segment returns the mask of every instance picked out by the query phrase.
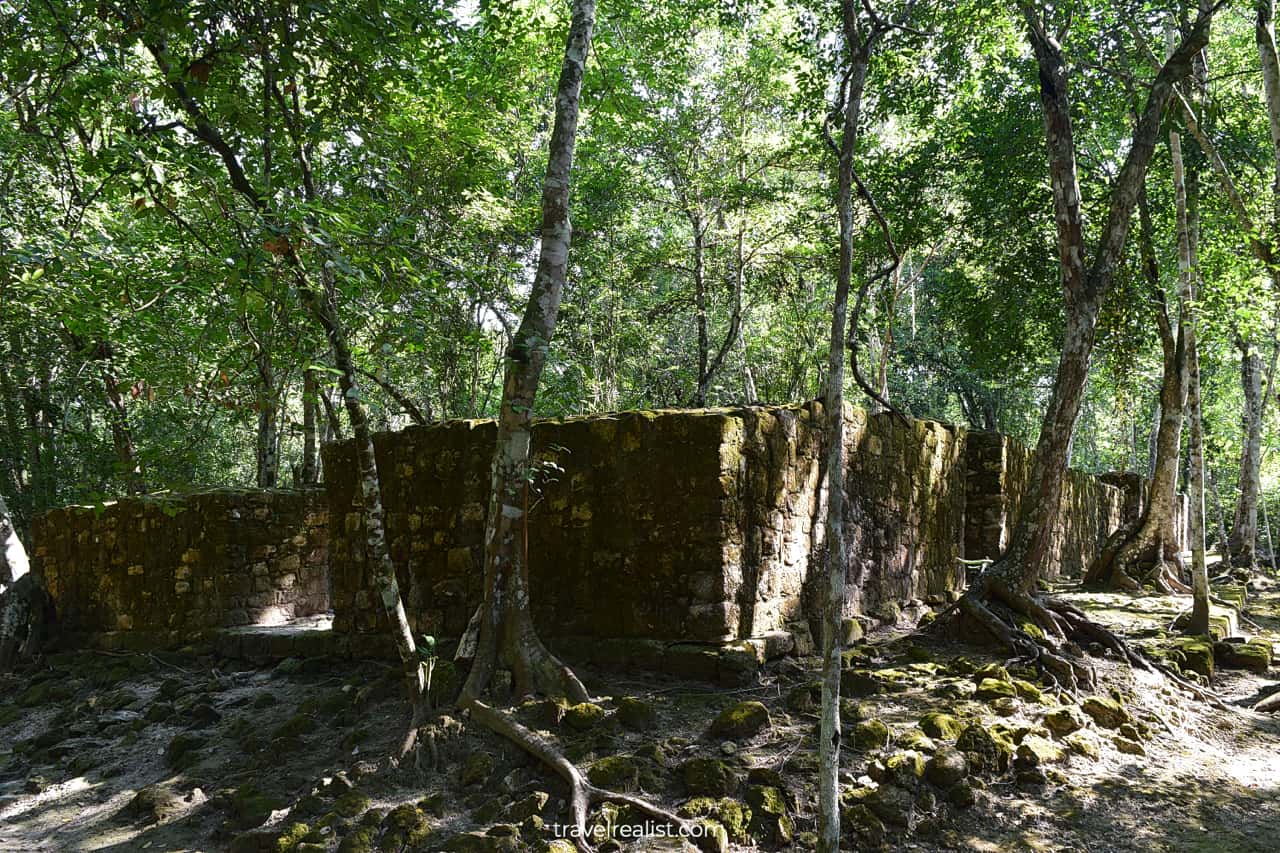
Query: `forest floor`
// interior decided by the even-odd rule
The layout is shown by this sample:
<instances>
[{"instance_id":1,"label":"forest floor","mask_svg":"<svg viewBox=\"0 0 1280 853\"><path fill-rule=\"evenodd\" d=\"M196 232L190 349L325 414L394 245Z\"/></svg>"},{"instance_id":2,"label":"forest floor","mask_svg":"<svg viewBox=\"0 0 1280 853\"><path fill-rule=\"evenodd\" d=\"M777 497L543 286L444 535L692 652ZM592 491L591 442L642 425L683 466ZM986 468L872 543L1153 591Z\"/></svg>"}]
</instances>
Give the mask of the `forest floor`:
<instances>
[{"instance_id":1,"label":"forest floor","mask_svg":"<svg viewBox=\"0 0 1280 853\"><path fill-rule=\"evenodd\" d=\"M151 655L63 652L0 682L0 851L262 851L567 850L554 831L567 817L563 784L512 746L454 717L437 720L438 769L420 772L390 762L408 715L396 671L383 663L291 659L261 669L192 650ZM1280 685L1274 672L1216 668L1211 684L1229 710L1196 699L1159 676L1131 671L1108 656L1093 657L1101 679L1093 697L1061 695L1000 656L924 633L884 626L851 648L846 657L845 815L850 849L1094 851L1268 851L1280 848L1280 720L1246 710ZM598 702L568 709L532 702L515 712L526 722L548 731L597 782L642 792L690 816L715 818L734 849L805 849L813 844L817 660L788 658L767 665L758 686L733 690L657 676L583 672ZM1168 625L1187 599L1098 595L1065 590L1080 605L1188 669L1207 667L1206 646L1181 647ZM1252 593L1245 627L1268 644L1280 639L1280 590ZM615 833L625 850L682 849L670 839L627 840ZM629 822L626 810L610 809L593 820L616 828Z\"/></svg>"}]
</instances>

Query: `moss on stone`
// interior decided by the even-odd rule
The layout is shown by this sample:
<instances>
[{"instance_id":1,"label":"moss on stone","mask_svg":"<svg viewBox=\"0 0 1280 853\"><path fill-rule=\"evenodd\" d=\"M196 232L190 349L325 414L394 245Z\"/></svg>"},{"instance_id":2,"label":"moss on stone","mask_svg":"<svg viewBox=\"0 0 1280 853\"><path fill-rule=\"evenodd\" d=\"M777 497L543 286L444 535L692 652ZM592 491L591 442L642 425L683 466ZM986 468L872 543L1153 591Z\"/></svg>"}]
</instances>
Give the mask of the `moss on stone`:
<instances>
[{"instance_id":1,"label":"moss on stone","mask_svg":"<svg viewBox=\"0 0 1280 853\"><path fill-rule=\"evenodd\" d=\"M743 701L724 709L713 722L710 731L713 736L738 740L748 738L770 727L771 723L769 712L764 704L758 701Z\"/></svg>"},{"instance_id":2,"label":"moss on stone","mask_svg":"<svg viewBox=\"0 0 1280 853\"><path fill-rule=\"evenodd\" d=\"M564 721L567 725L577 731L585 731L591 728L603 720L606 714L605 709L599 705L589 702L584 702L569 707L565 710Z\"/></svg>"},{"instance_id":3,"label":"moss on stone","mask_svg":"<svg viewBox=\"0 0 1280 853\"><path fill-rule=\"evenodd\" d=\"M630 794L638 789L639 777L639 766L632 757L621 755L605 756L592 763L587 772L589 780L596 786Z\"/></svg>"},{"instance_id":4,"label":"moss on stone","mask_svg":"<svg viewBox=\"0 0 1280 853\"><path fill-rule=\"evenodd\" d=\"M481 752L475 752L468 756L462 767L460 779L463 786L468 787L480 784L487 780L496 765L493 757L487 753Z\"/></svg>"},{"instance_id":5,"label":"moss on stone","mask_svg":"<svg viewBox=\"0 0 1280 853\"><path fill-rule=\"evenodd\" d=\"M958 737L963 728L960 722L950 715L942 712L931 712L924 715L919 722L920 729L929 737L944 740L953 740Z\"/></svg>"},{"instance_id":6,"label":"moss on stone","mask_svg":"<svg viewBox=\"0 0 1280 853\"><path fill-rule=\"evenodd\" d=\"M681 771L688 792L693 795L725 796L734 793L739 783L739 777L725 762L715 758L701 757L691 759L684 764Z\"/></svg>"},{"instance_id":7,"label":"moss on stone","mask_svg":"<svg viewBox=\"0 0 1280 853\"><path fill-rule=\"evenodd\" d=\"M854 728L851 740L855 749L865 751L882 748L886 745L889 735L888 726L881 720L874 718L857 723Z\"/></svg>"},{"instance_id":8,"label":"moss on stone","mask_svg":"<svg viewBox=\"0 0 1280 853\"><path fill-rule=\"evenodd\" d=\"M1128 713L1120 703L1113 699L1099 696L1089 696L1081 704L1082 710L1091 717L1098 726L1113 729L1118 728L1125 723L1131 721Z\"/></svg>"},{"instance_id":9,"label":"moss on stone","mask_svg":"<svg viewBox=\"0 0 1280 853\"><path fill-rule=\"evenodd\" d=\"M265 793L251 783L242 786L233 793L230 800L230 809L231 813L229 821L232 827L238 830L245 830L260 826L271 817L272 812L284 807L284 802L275 796Z\"/></svg>"},{"instance_id":10,"label":"moss on stone","mask_svg":"<svg viewBox=\"0 0 1280 853\"><path fill-rule=\"evenodd\" d=\"M620 724L625 728L635 731L649 731L657 726L657 710L651 702L635 697L625 697L617 701L617 717Z\"/></svg>"},{"instance_id":11,"label":"moss on stone","mask_svg":"<svg viewBox=\"0 0 1280 853\"><path fill-rule=\"evenodd\" d=\"M332 807L334 812L346 818L354 818L364 812L369 806L370 798L365 794L357 789L353 789L346 792L335 801Z\"/></svg>"},{"instance_id":12,"label":"moss on stone","mask_svg":"<svg viewBox=\"0 0 1280 853\"><path fill-rule=\"evenodd\" d=\"M974 695L976 699L989 701L1004 698L1016 698L1017 690L1010 681L993 678L983 678L978 682L977 689Z\"/></svg>"},{"instance_id":13,"label":"moss on stone","mask_svg":"<svg viewBox=\"0 0 1280 853\"><path fill-rule=\"evenodd\" d=\"M286 739L297 738L315 731L317 727L316 719L308 715L299 713L292 716L273 731L271 737L273 739L282 738Z\"/></svg>"}]
</instances>

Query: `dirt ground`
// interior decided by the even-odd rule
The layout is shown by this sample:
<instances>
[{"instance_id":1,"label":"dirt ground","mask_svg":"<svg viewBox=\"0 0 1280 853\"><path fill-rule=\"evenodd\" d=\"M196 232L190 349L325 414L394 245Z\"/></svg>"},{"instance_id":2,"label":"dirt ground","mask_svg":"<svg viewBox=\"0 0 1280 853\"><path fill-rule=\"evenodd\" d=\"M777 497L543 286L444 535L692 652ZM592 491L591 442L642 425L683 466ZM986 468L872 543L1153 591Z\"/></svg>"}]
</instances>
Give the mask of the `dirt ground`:
<instances>
[{"instance_id":1,"label":"dirt ground","mask_svg":"<svg viewBox=\"0 0 1280 853\"><path fill-rule=\"evenodd\" d=\"M567 820L564 785L517 750L463 719L441 715L432 729L436 766L428 749L402 768L389 760L409 715L395 671L384 663L293 659L257 668L193 649L147 655L65 651L0 682L0 851L271 851L566 850L555 829ZM896 626L875 630L846 655L845 819L849 849L1097 851L1269 851L1280 848L1280 721L1246 708L1280 687L1275 671L1216 670L1211 683L1227 710L1196 699L1156 674L1133 672L1106 655L1091 658L1101 677L1094 696L1057 694L1031 670L1020 669L998 654ZM549 703L528 703L515 712L526 723L549 732L596 781L641 793L719 828L697 842L705 849L805 849L813 845L817 660L789 658L767 664L760 685L735 691L641 674L583 672L598 701L566 710ZM1187 601L1065 592L1138 643L1166 653L1177 641L1168 624ZM592 820L615 837L600 849L682 849L673 839L627 837L628 811L610 807ZM1280 593L1254 593L1243 629L1271 644L1280 632ZM446 665L436 674L441 690L449 689L451 673Z\"/></svg>"}]
</instances>

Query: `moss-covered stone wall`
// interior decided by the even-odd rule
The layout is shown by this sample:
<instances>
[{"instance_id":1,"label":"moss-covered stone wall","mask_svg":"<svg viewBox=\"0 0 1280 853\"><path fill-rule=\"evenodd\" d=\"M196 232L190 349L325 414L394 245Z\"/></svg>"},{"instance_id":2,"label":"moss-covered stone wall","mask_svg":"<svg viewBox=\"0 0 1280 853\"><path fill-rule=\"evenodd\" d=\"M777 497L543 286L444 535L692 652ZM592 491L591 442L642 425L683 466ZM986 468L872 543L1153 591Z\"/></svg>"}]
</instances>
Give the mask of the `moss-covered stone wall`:
<instances>
[{"instance_id":1,"label":"moss-covered stone wall","mask_svg":"<svg viewBox=\"0 0 1280 853\"><path fill-rule=\"evenodd\" d=\"M251 624L323 612L329 610L328 531L327 504L322 491L218 490L188 495L122 499L102 507L67 507L44 514L33 523L33 568L46 578L63 629L82 632L129 631L193 633L216 627Z\"/></svg>"},{"instance_id":2,"label":"moss-covered stone wall","mask_svg":"<svg viewBox=\"0 0 1280 853\"><path fill-rule=\"evenodd\" d=\"M695 411L637 412L536 423L532 442L540 470L529 500L529 560L534 621L550 636L630 637L712 642L760 636L806 619L815 593L805 583L824 551L820 403L794 406ZM846 414L849 460L850 614L888 602L942 593L959 584L964 514L963 432L940 424L875 416L850 408ZM459 421L379 435L375 439L391 549L414 628L446 636L460 634L480 598L482 542L494 429L490 422ZM325 449L331 516L336 631L378 632L384 619L369 589L353 447L348 442Z\"/></svg>"}]
</instances>

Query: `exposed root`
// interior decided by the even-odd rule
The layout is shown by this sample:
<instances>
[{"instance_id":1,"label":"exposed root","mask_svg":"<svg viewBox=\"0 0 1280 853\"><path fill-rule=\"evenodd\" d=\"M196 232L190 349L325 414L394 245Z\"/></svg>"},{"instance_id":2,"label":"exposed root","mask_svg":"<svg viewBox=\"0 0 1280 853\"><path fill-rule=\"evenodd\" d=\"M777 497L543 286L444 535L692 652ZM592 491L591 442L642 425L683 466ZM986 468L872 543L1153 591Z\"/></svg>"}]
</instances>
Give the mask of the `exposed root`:
<instances>
[{"instance_id":1,"label":"exposed root","mask_svg":"<svg viewBox=\"0 0 1280 853\"><path fill-rule=\"evenodd\" d=\"M587 832L587 816L592 805L607 802L627 805L645 816L677 829L687 837L694 837L690 822L637 796L596 787L587 780L582 773L551 741L502 712L477 699L464 697L461 707L470 711L472 718L518 746L551 768L567 782L570 788L570 801L571 817L576 832L575 842L580 849L588 851L592 850Z\"/></svg>"},{"instance_id":2,"label":"exposed root","mask_svg":"<svg viewBox=\"0 0 1280 853\"><path fill-rule=\"evenodd\" d=\"M1157 534L1152 525L1144 523L1140 526L1129 525L1121 528L1109 537L1098 556L1086 571L1083 582L1085 586L1098 586L1126 592L1138 592L1144 583L1152 585L1161 594L1190 593L1192 589L1180 579L1185 570L1176 548L1166 545L1163 536Z\"/></svg>"}]
</instances>

